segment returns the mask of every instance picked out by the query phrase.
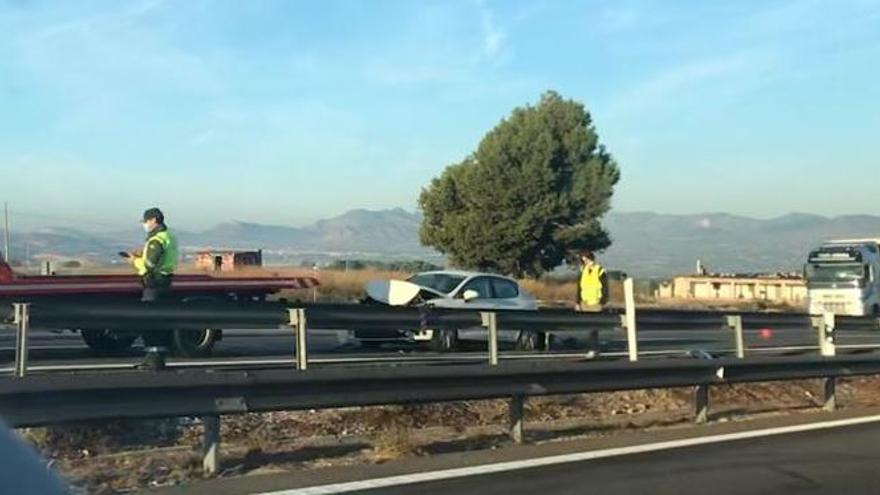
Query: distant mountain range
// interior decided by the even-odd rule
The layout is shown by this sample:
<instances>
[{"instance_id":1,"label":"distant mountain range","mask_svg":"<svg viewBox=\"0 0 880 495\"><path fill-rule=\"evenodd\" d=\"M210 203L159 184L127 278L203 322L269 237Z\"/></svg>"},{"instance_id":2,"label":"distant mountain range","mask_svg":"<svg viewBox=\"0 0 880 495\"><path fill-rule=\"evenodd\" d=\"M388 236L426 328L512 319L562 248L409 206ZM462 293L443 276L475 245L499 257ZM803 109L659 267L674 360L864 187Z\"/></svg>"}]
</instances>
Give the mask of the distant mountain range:
<instances>
[{"instance_id":1,"label":"distant mountain range","mask_svg":"<svg viewBox=\"0 0 880 495\"><path fill-rule=\"evenodd\" d=\"M757 272L800 271L810 249L825 240L836 238L872 237L880 238L880 216L856 215L829 218L817 215L796 213L764 220L726 214L676 215L649 213L613 213L606 216L605 223L615 242L603 257L608 265L642 276L666 276L672 274L693 272L698 258L710 271L743 273Z\"/></svg>"},{"instance_id":2,"label":"distant mountain range","mask_svg":"<svg viewBox=\"0 0 880 495\"><path fill-rule=\"evenodd\" d=\"M712 271L733 272L767 272L799 270L809 249L825 239L864 236L880 237L880 216L860 215L829 217L798 213L765 220L725 214L674 215L645 212L615 213L607 215L605 223L615 242L601 257L607 266L626 271L632 275L656 277L693 272L697 258ZM437 253L421 246L418 240L419 214L400 209L374 211L359 209L303 227L268 225L235 221L221 224L202 232L178 231L181 244L190 251L201 248L267 249L269 262L298 262L305 259L317 261L342 257L357 258L419 258L436 261L439 257ZM14 232L12 250L14 258L23 259L28 250L31 256L50 255L91 258L98 261L111 259L116 251L138 245L142 241L138 231L98 234L69 229L44 229L23 234Z\"/></svg>"}]
</instances>

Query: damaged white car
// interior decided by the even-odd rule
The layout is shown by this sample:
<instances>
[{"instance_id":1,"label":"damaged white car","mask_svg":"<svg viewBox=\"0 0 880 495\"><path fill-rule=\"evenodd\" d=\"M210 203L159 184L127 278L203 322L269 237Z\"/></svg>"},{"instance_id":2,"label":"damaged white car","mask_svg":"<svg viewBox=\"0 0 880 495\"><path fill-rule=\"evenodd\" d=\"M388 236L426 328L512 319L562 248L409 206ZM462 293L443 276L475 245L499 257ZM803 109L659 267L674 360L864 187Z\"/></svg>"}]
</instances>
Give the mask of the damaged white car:
<instances>
[{"instance_id":1,"label":"damaged white car","mask_svg":"<svg viewBox=\"0 0 880 495\"><path fill-rule=\"evenodd\" d=\"M396 306L413 306L424 305L441 308L452 308L482 310L537 310L538 305L535 298L523 290L515 280L494 274L460 271L433 271L416 274L406 280L380 280L368 282L365 287L367 295L366 303L378 303ZM450 351L457 348L461 340L486 340L486 330L482 327L454 330L437 330L403 331L399 330L377 331L355 331L355 335L366 347L386 341L408 339L429 343L435 351ZM499 340L514 342L520 350L541 350L545 344L545 335L539 332L499 329Z\"/></svg>"}]
</instances>

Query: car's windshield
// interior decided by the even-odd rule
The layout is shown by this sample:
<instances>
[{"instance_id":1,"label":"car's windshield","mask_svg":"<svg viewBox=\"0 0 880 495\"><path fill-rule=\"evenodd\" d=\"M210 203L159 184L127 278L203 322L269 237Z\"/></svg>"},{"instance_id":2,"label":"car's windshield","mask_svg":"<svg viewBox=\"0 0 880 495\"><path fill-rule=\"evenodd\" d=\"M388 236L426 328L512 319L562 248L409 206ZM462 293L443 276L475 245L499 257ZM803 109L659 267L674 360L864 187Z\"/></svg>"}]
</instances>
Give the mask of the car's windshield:
<instances>
[{"instance_id":1,"label":"car's windshield","mask_svg":"<svg viewBox=\"0 0 880 495\"><path fill-rule=\"evenodd\" d=\"M462 276L439 273L429 273L425 274L417 274L409 278L408 281L414 284L429 288L441 293L447 294L453 291L466 278Z\"/></svg>"},{"instance_id":2,"label":"car's windshield","mask_svg":"<svg viewBox=\"0 0 880 495\"><path fill-rule=\"evenodd\" d=\"M865 269L863 265L859 264L811 264L807 266L807 277L809 282L817 282L821 283L836 282L853 282L861 280L865 275Z\"/></svg>"}]
</instances>

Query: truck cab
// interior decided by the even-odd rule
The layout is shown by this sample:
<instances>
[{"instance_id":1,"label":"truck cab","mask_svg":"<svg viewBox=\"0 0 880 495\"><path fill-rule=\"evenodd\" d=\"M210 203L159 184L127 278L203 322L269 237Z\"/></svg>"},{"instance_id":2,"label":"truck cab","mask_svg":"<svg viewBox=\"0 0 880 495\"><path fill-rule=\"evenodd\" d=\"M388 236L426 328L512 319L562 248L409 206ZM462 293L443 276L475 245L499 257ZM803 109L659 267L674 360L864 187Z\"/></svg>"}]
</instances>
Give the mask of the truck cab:
<instances>
[{"instance_id":1,"label":"truck cab","mask_svg":"<svg viewBox=\"0 0 880 495\"><path fill-rule=\"evenodd\" d=\"M809 310L811 314L831 313L850 316L880 316L880 238L875 239L854 239L830 241L811 251L805 269L808 292Z\"/></svg>"}]
</instances>

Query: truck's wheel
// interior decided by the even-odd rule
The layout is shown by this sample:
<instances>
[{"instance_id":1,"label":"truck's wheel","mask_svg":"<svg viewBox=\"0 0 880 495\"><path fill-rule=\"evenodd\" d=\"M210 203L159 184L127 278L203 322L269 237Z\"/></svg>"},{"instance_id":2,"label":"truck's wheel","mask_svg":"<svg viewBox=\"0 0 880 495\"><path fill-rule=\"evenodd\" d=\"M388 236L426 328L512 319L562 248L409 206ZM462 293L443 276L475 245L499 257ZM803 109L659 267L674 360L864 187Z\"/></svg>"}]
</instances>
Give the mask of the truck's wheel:
<instances>
[{"instance_id":1,"label":"truck's wheel","mask_svg":"<svg viewBox=\"0 0 880 495\"><path fill-rule=\"evenodd\" d=\"M531 351L529 352L544 350L545 346L545 335L543 332L533 331L520 331L516 344L516 349L522 351Z\"/></svg>"},{"instance_id":2,"label":"truck's wheel","mask_svg":"<svg viewBox=\"0 0 880 495\"><path fill-rule=\"evenodd\" d=\"M215 343L219 336L219 330L215 329L205 329L203 330L174 330L171 335L171 347L173 355L192 358L209 356Z\"/></svg>"},{"instance_id":3,"label":"truck's wheel","mask_svg":"<svg viewBox=\"0 0 880 495\"><path fill-rule=\"evenodd\" d=\"M137 335L120 334L109 329L102 330L81 330L81 335L86 345L95 351L109 353L122 351L130 347L136 339Z\"/></svg>"},{"instance_id":4,"label":"truck's wheel","mask_svg":"<svg viewBox=\"0 0 880 495\"><path fill-rule=\"evenodd\" d=\"M431 349L437 352L451 352L457 349L458 345L458 337L457 330L451 330L447 329L439 330L435 329L432 333L430 344Z\"/></svg>"}]
</instances>

